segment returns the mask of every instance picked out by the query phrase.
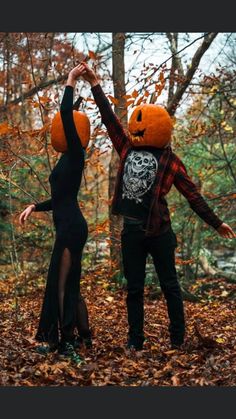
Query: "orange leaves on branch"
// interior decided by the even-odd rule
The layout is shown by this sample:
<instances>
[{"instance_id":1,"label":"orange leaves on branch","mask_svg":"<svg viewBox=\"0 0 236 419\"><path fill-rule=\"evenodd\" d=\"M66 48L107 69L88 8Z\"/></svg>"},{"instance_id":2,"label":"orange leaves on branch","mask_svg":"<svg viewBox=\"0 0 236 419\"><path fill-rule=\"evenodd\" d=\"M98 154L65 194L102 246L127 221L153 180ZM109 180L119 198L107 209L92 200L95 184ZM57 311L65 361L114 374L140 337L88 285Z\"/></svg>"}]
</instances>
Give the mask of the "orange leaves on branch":
<instances>
[{"instance_id":1,"label":"orange leaves on branch","mask_svg":"<svg viewBox=\"0 0 236 419\"><path fill-rule=\"evenodd\" d=\"M6 122L4 122L0 124L0 135L4 135L12 131L12 127Z\"/></svg>"},{"instance_id":2,"label":"orange leaves on branch","mask_svg":"<svg viewBox=\"0 0 236 419\"><path fill-rule=\"evenodd\" d=\"M127 107L134 103L134 99L130 99L132 100L128 100L125 105L125 107Z\"/></svg>"},{"instance_id":3,"label":"orange leaves on branch","mask_svg":"<svg viewBox=\"0 0 236 419\"><path fill-rule=\"evenodd\" d=\"M124 99L128 99L132 98L132 95L128 94L121 97Z\"/></svg>"},{"instance_id":4,"label":"orange leaves on branch","mask_svg":"<svg viewBox=\"0 0 236 419\"><path fill-rule=\"evenodd\" d=\"M132 97L135 98L137 98L139 94L137 90L135 89L132 93Z\"/></svg>"},{"instance_id":5,"label":"orange leaves on branch","mask_svg":"<svg viewBox=\"0 0 236 419\"><path fill-rule=\"evenodd\" d=\"M143 96L141 96L137 101L135 105L137 106L141 104L142 102L145 103L146 102L146 98Z\"/></svg>"},{"instance_id":6,"label":"orange leaves on branch","mask_svg":"<svg viewBox=\"0 0 236 419\"><path fill-rule=\"evenodd\" d=\"M159 80L161 84L165 84L164 72L162 71L161 71L159 76Z\"/></svg>"},{"instance_id":7,"label":"orange leaves on branch","mask_svg":"<svg viewBox=\"0 0 236 419\"><path fill-rule=\"evenodd\" d=\"M155 85L155 90L158 94L159 96L161 94L162 88L158 83Z\"/></svg>"},{"instance_id":8,"label":"orange leaves on branch","mask_svg":"<svg viewBox=\"0 0 236 419\"><path fill-rule=\"evenodd\" d=\"M130 94L125 95L124 94L123 99L126 99L126 102L125 106L126 108L131 105L137 106L141 104L142 103L146 103L146 99L150 96L150 93L147 91L145 91L143 95L139 97L139 93L140 94L135 88L134 91Z\"/></svg>"},{"instance_id":9,"label":"orange leaves on branch","mask_svg":"<svg viewBox=\"0 0 236 419\"><path fill-rule=\"evenodd\" d=\"M88 54L89 58L93 60L96 60L97 58L96 54L92 51L90 50L89 49Z\"/></svg>"},{"instance_id":10,"label":"orange leaves on branch","mask_svg":"<svg viewBox=\"0 0 236 419\"><path fill-rule=\"evenodd\" d=\"M119 100L118 99L113 97L114 96L108 95L107 95L110 100L114 105L118 105L119 104Z\"/></svg>"},{"instance_id":11,"label":"orange leaves on branch","mask_svg":"<svg viewBox=\"0 0 236 419\"><path fill-rule=\"evenodd\" d=\"M7 123L9 122L2 122L4 123L0 123L0 136L9 135L17 135L20 131L19 126L12 126Z\"/></svg>"},{"instance_id":12,"label":"orange leaves on branch","mask_svg":"<svg viewBox=\"0 0 236 419\"><path fill-rule=\"evenodd\" d=\"M39 97L37 101L31 100L32 106L35 108L39 108L40 106L45 107L45 105L48 105L52 100L52 99L46 96L39 96Z\"/></svg>"},{"instance_id":13,"label":"orange leaves on branch","mask_svg":"<svg viewBox=\"0 0 236 419\"><path fill-rule=\"evenodd\" d=\"M160 96L165 86L165 79L163 71L161 71L158 79L158 83L155 86L155 90L157 94L157 97Z\"/></svg>"},{"instance_id":14,"label":"orange leaves on branch","mask_svg":"<svg viewBox=\"0 0 236 419\"><path fill-rule=\"evenodd\" d=\"M45 96L41 96L39 97L40 103L44 103L45 104L51 102L51 99L49 97Z\"/></svg>"}]
</instances>

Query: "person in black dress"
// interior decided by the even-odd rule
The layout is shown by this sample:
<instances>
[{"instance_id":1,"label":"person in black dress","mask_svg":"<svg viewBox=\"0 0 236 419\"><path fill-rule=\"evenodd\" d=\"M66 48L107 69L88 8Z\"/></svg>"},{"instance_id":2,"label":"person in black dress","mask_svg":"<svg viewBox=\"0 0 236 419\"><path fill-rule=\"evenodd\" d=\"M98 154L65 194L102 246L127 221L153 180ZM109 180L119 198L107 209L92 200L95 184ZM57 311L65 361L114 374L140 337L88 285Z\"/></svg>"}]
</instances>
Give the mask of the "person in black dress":
<instances>
[{"instance_id":1,"label":"person in black dress","mask_svg":"<svg viewBox=\"0 0 236 419\"><path fill-rule=\"evenodd\" d=\"M70 71L65 88L64 94L61 104L60 111L67 143L67 151L63 153L49 176L49 180L51 188L51 199L41 203L28 206L20 215L19 220L22 226L33 211L47 211L52 210L54 223L56 231L56 238L50 263L42 309L38 328L36 336L36 340L40 342L47 342L46 346L38 346L38 350L47 352L58 349L59 353L72 358L77 362L79 358L74 349L83 341L87 347L91 347L92 343L86 304L80 293L81 262L83 249L87 239L88 233L87 223L82 213L77 200L77 195L80 187L85 158L85 151L82 145L74 123L73 114L73 98L74 88L80 73L78 66ZM78 332L78 337L74 337L76 328Z\"/></svg>"}]
</instances>

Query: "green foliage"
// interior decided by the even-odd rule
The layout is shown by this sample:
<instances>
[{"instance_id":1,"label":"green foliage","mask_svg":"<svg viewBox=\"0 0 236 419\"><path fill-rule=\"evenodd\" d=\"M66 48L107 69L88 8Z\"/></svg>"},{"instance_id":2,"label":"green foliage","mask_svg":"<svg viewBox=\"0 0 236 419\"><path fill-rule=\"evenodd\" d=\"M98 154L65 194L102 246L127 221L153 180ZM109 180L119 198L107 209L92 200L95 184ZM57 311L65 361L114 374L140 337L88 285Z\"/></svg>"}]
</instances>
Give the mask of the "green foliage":
<instances>
[{"instance_id":1,"label":"green foliage","mask_svg":"<svg viewBox=\"0 0 236 419\"><path fill-rule=\"evenodd\" d=\"M175 130L176 152L182 159L190 176L199 188L202 195L218 217L235 229L235 201L236 173L235 132L236 128L235 117L235 109L232 105L235 101L235 89L231 90L231 97L219 92L216 94L214 88L209 105L209 96L199 95L187 111L184 119L179 119ZM173 188L168 198L173 227L179 238L179 256L187 260L193 258L197 261L199 256L203 252L225 246L226 242L217 232L203 221L191 210L187 201ZM191 265L182 266L182 275L188 277L195 276ZM227 241L227 247L234 249L233 241ZM221 82L220 89L224 88L226 83ZM228 79L233 76L229 72ZM224 76L218 74L219 78Z\"/></svg>"}]
</instances>

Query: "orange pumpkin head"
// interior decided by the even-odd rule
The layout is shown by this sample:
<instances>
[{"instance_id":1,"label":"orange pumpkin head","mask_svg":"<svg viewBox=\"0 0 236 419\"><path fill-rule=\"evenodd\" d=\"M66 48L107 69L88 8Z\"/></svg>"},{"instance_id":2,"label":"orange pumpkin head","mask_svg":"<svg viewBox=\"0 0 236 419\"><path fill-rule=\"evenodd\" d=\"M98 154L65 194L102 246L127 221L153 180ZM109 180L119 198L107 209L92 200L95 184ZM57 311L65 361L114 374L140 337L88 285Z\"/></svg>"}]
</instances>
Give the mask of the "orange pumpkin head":
<instances>
[{"instance_id":1,"label":"orange pumpkin head","mask_svg":"<svg viewBox=\"0 0 236 419\"><path fill-rule=\"evenodd\" d=\"M60 112L57 112L52 121L51 130L51 143L54 149L59 152L65 152L67 149L67 143ZM80 111L73 110L73 117L77 132L81 141L83 148L87 147L90 137L90 123L88 118L86 114Z\"/></svg>"},{"instance_id":2,"label":"orange pumpkin head","mask_svg":"<svg viewBox=\"0 0 236 419\"><path fill-rule=\"evenodd\" d=\"M152 104L143 104L136 107L132 113L129 120L128 127L129 130L131 143L135 146L153 146L159 148L163 148L168 144L170 140L173 127L173 123L171 118L167 111L162 107L158 105Z\"/></svg>"}]
</instances>

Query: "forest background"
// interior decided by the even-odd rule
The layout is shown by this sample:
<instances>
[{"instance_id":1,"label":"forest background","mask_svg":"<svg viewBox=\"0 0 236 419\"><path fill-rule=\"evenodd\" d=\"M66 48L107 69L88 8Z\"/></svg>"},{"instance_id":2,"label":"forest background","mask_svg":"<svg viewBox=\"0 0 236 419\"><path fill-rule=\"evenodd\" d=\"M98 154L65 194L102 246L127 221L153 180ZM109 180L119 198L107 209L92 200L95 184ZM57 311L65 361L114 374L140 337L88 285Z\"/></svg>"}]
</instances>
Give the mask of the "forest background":
<instances>
[{"instance_id":1,"label":"forest background","mask_svg":"<svg viewBox=\"0 0 236 419\"><path fill-rule=\"evenodd\" d=\"M190 314L188 330L189 344L206 348L222 345L218 362L226 362L218 378L214 376L219 369L211 354L198 359L203 369L195 368L191 374L170 371L163 360L145 360L139 372L133 375L128 370L116 374L110 371L110 359L100 356L104 367L77 372L67 366L68 379L61 379L60 368L64 375L64 366L58 367L58 376L36 357L32 365L22 366L14 342L18 341L22 350L33 345L32 337L37 323L52 247L55 237L51 213L34 213L23 229L18 224L19 214L29 203L45 201L50 195L48 177L59 156L50 143L51 120L59 108L68 71L86 56L99 75L102 86L124 126L134 106L144 102L165 105L175 120L172 148L180 156L205 199L219 217L235 230L236 164L235 132L236 96L236 33L132 33L0 33L0 121L1 155L0 228L1 272L0 287L2 322L2 354L3 366L2 385L15 385L74 384L74 380L82 385L172 385L231 385L235 382L232 373L231 353L235 345L235 327L233 323L235 304L236 261L235 240L223 239L191 210L187 201L173 187L167 198L173 227L178 237L176 264L187 310ZM126 282L123 273L120 252L120 235L122 220L112 215L110 209L118 163L118 157L112 147L87 82L80 80L76 88L76 95L83 95L82 110L88 114L91 124L91 140L87 151L84 177L79 196L81 207L89 225L89 237L84 251L82 287L88 301L95 338L101 333L106 354L114 339L123 347L125 341L126 315L124 302ZM163 349L172 360L173 353L168 354L165 305L151 261L148 260L146 277L147 349L154 353ZM146 362L160 362L162 374L146 376ZM104 332L104 318L108 322Z\"/></svg>"}]
</instances>

